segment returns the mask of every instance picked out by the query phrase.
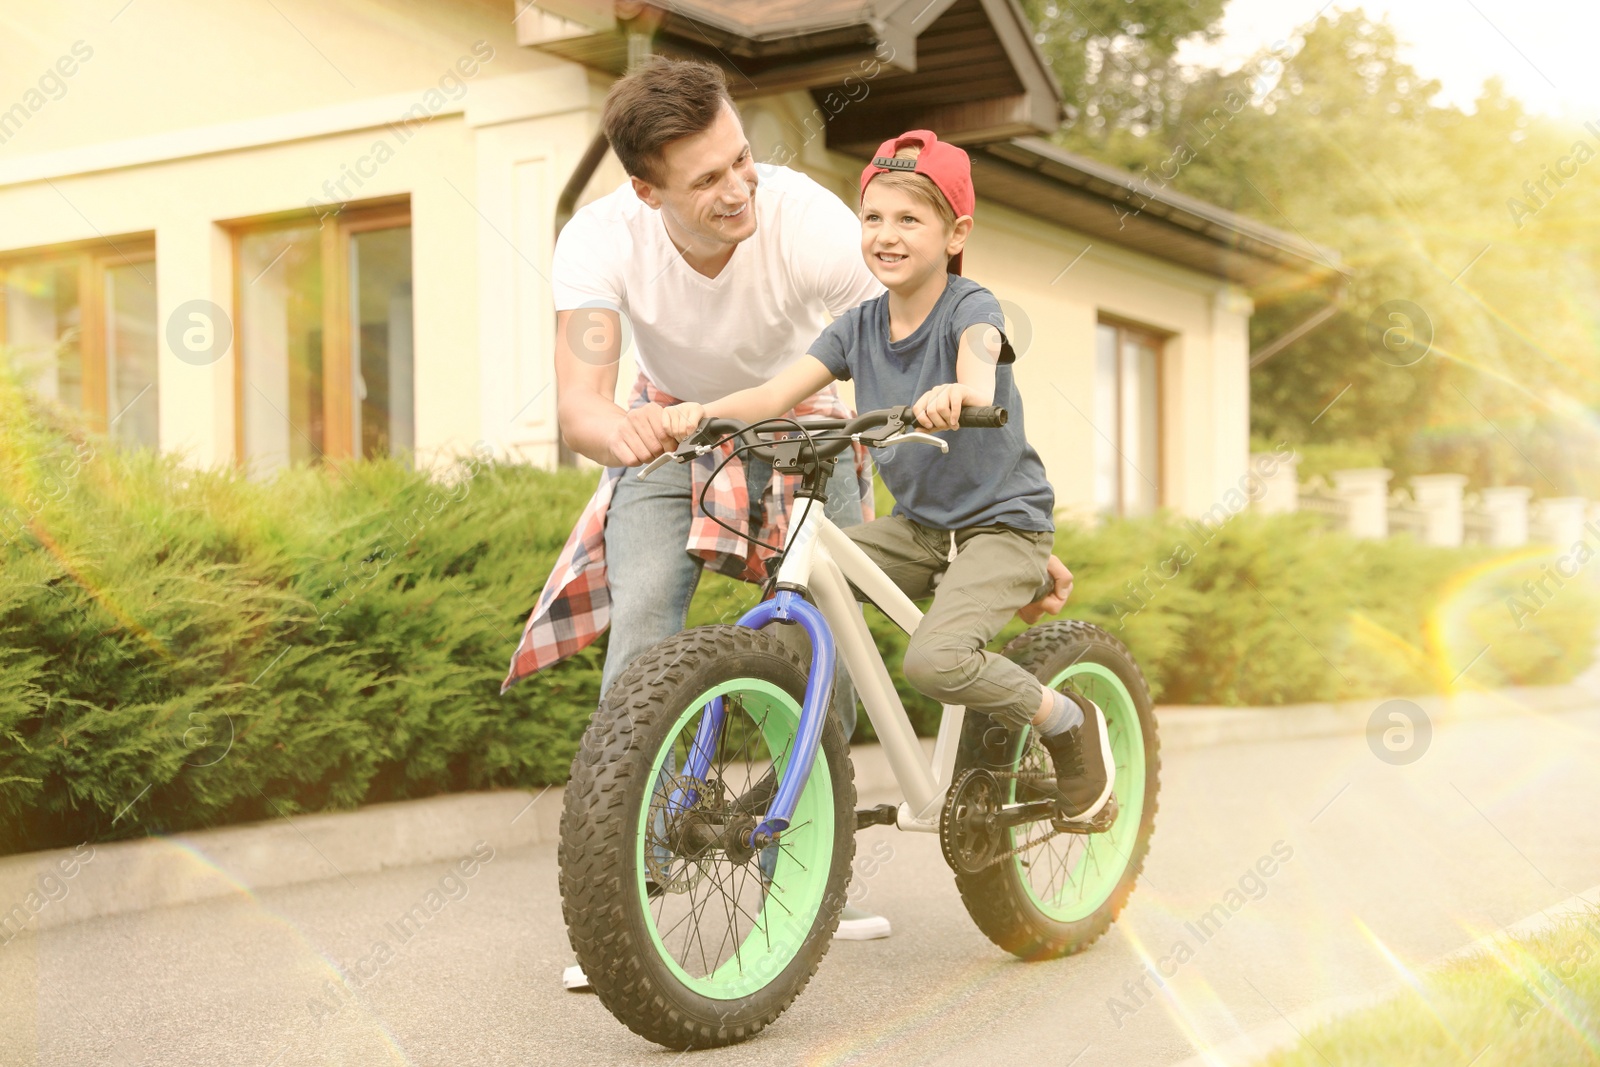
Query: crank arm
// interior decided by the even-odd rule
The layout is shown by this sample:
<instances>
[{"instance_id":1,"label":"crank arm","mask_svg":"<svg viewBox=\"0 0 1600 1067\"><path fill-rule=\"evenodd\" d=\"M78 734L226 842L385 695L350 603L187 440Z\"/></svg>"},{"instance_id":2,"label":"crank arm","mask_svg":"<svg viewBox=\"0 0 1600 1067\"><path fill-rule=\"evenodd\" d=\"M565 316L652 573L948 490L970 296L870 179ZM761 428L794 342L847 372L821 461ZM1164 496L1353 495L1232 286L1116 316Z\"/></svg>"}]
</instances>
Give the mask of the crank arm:
<instances>
[{"instance_id":1,"label":"crank arm","mask_svg":"<svg viewBox=\"0 0 1600 1067\"><path fill-rule=\"evenodd\" d=\"M1055 800L1040 800L1029 802L1003 805L995 817L993 825L995 829L1004 829L1052 818L1057 812Z\"/></svg>"}]
</instances>

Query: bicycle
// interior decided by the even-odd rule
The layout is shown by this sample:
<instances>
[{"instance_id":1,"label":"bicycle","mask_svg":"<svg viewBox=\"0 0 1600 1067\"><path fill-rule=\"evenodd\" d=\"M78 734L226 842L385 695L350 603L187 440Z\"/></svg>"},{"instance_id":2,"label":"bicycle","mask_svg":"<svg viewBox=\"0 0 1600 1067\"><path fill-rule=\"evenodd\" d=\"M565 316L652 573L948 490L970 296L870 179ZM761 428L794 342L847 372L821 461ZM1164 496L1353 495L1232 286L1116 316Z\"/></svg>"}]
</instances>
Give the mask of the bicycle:
<instances>
[{"instance_id":1,"label":"bicycle","mask_svg":"<svg viewBox=\"0 0 1600 1067\"><path fill-rule=\"evenodd\" d=\"M705 420L693 435L640 471L645 478L665 461L686 462L732 441L732 455L756 455L802 480L766 598L735 623L687 629L638 657L608 690L582 739L565 795L558 853L563 914L576 955L601 1003L632 1031L677 1051L746 1041L780 1016L812 977L828 948L845 898L857 829L879 824L937 834L969 916L998 947L1030 961L1082 951L1109 927L1129 899L1148 850L1156 808L1160 751L1149 690L1135 660L1114 636L1084 621L1050 621L1025 630L1002 650L1050 687L1073 686L1105 711L1116 768L1113 803L1091 827L1060 820L1050 759L1028 729L1010 729L983 715L944 705L931 762L926 758L850 587L909 633L922 613L817 506L837 457L857 441L871 448L946 442L917 428L911 408L891 408L846 419ZM858 812L846 738L830 707L836 648L841 653L905 799ZM765 627L798 624L811 640L809 663ZM962 427L1003 426L1003 408L967 408Z\"/></svg>"}]
</instances>

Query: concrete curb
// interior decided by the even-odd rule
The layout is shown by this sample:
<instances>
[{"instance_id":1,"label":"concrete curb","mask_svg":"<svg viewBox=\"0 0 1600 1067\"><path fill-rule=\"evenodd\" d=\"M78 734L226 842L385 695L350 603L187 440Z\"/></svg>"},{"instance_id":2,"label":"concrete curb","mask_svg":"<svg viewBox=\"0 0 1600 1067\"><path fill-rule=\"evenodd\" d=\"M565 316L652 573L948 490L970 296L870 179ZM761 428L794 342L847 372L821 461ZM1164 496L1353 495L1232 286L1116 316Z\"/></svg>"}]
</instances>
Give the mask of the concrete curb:
<instances>
[{"instance_id":1,"label":"concrete curb","mask_svg":"<svg viewBox=\"0 0 1600 1067\"><path fill-rule=\"evenodd\" d=\"M460 859L482 841L499 851L556 842L564 789L549 787L541 791L508 790L461 794L369 806L356 811L307 815L170 836L0 857L0 947L21 933L97 918L414 865ZM1267 708L1157 707L1162 749L1169 752L1219 745L1362 734L1380 700ZM1436 725L1509 714L1552 714L1594 705L1600 698L1600 685L1581 684L1411 698ZM858 795L870 802L891 799L897 785L877 744L862 744L852 750ZM933 740L924 738L924 747L931 755Z\"/></svg>"},{"instance_id":2,"label":"concrete curb","mask_svg":"<svg viewBox=\"0 0 1600 1067\"><path fill-rule=\"evenodd\" d=\"M1301 739L1366 733L1371 714L1390 697L1357 701L1244 708L1204 706L1159 706L1156 710L1163 751L1207 747L1211 745ZM1421 708L1433 726L1513 714L1551 714L1574 710L1600 701L1600 684L1587 678L1565 685L1466 692L1449 695L1423 695L1401 698Z\"/></svg>"}]
</instances>

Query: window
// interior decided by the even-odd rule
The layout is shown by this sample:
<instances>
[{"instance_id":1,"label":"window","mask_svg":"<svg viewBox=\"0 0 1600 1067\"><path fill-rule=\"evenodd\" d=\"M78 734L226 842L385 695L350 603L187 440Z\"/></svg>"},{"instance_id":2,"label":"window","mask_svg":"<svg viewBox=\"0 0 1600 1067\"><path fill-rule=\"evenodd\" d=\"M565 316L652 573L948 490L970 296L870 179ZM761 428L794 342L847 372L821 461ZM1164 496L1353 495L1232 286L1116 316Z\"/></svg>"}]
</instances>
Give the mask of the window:
<instances>
[{"instance_id":1,"label":"window","mask_svg":"<svg viewBox=\"0 0 1600 1067\"><path fill-rule=\"evenodd\" d=\"M408 207L401 205L345 210L337 215L240 228L235 231L238 344L238 449L243 461L257 471L330 457L405 455L414 445L411 227Z\"/></svg>"},{"instance_id":2,"label":"window","mask_svg":"<svg viewBox=\"0 0 1600 1067\"><path fill-rule=\"evenodd\" d=\"M89 425L124 444L155 448L158 444L159 416L156 277L153 239L123 238L0 258L0 339L19 375L37 394L83 414Z\"/></svg>"},{"instance_id":3,"label":"window","mask_svg":"<svg viewBox=\"0 0 1600 1067\"><path fill-rule=\"evenodd\" d=\"M1095 502L1097 510L1105 514L1128 517L1152 514L1161 503L1161 338L1151 332L1104 321L1097 326L1095 374Z\"/></svg>"}]
</instances>

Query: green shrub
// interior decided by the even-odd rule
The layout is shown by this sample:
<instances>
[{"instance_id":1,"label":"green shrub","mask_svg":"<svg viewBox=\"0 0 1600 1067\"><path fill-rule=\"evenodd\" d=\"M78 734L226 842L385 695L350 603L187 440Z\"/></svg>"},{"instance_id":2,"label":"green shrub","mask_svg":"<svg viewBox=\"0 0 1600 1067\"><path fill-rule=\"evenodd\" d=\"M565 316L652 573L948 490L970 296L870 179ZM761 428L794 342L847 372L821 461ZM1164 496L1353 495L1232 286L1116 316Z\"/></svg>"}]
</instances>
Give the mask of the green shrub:
<instances>
[{"instance_id":1,"label":"green shrub","mask_svg":"<svg viewBox=\"0 0 1600 1067\"><path fill-rule=\"evenodd\" d=\"M478 463L459 468L452 484L438 484L393 462L339 464L338 471L298 469L259 484L231 472L190 471L171 458L120 450L19 416L24 401L0 383L0 598L0 852L186 828L447 791L562 780L598 689L601 648L591 648L551 674L501 697L497 691L527 612L592 486L593 475Z\"/></svg>"},{"instance_id":2,"label":"green shrub","mask_svg":"<svg viewBox=\"0 0 1600 1067\"><path fill-rule=\"evenodd\" d=\"M184 829L459 790L562 782L598 692L605 640L501 696L498 687L527 615L595 481L595 474L472 461L435 480L389 460L285 471L268 481L184 467L176 458L116 449L35 409L12 384L0 379L0 853ZM1268 703L1444 688L1485 644L1464 685L1563 681L1587 663L1597 609L1589 586L1571 581L1528 617L1513 618L1503 602L1543 562L1534 555L1424 549L1401 540L1373 544L1314 534L1306 521L1239 516L1202 544L1193 527L1169 518L1061 530L1056 549L1078 576L1069 613L1112 628L1139 656L1160 699L1185 702ZM690 622L735 618L759 596L757 588L706 575ZM898 667L906 638L870 607L868 621L890 665ZM1185 536L1194 555L1167 582L1151 576ZM901 687L919 729L933 731L938 708Z\"/></svg>"},{"instance_id":3,"label":"green shrub","mask_svg":"<svg viewBox=\"0 0 1600 1067\"><path fill-rule=\"evenodd\" d=\"M1218 528L1172 517L1110 523L1093 532L1068 526L1057 534L1057 552L1075 572L1076 590L1065 614L1095 621L1121 638L1141 661L1158 701L1181 704L1270 705L1513 684L1550 684L1568 681L1590 662L1600 605L1592 575L1567 583L1530 616L1513 612L1508 598L1528 580L1538 580L1550 558L1544 550L1437 549L1401 537L1371 542L1318 531L1310 515L1264 516L1245 511Z\"/></svg>"}]
</instances>

